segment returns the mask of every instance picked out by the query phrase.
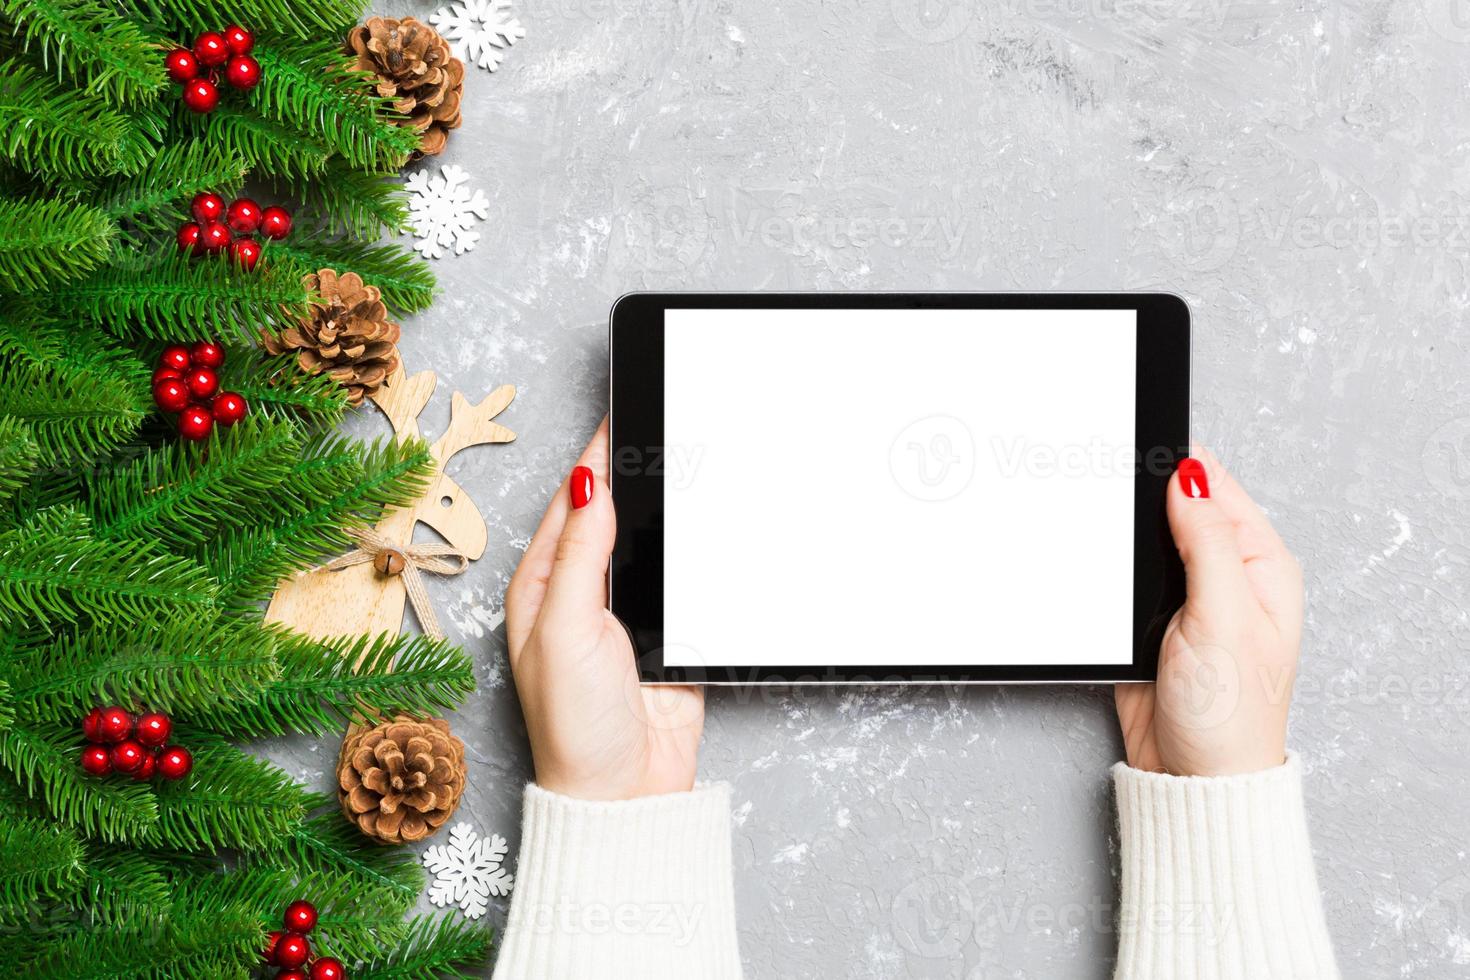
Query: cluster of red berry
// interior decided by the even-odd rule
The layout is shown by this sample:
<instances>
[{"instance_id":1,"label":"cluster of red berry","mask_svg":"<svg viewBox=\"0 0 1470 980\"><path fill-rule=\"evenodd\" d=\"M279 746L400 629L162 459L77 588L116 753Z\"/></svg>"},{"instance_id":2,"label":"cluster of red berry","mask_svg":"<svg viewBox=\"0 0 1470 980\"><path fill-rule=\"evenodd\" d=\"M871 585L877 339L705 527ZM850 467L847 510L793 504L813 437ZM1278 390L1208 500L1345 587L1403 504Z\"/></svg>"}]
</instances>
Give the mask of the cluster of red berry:
<instances>
[{"instance_id":1,"label":"cluster of red berry","mask_svg":"<svg viewBox=\"0 0 1470 980\"><path fill-rule=\"evenodd\" d=\"M179 431L183 437L195 441L206 439L215 424L227 427L243 419L249 410L245 399L236 392L219 392L217 369L224 364L224 350L214 343L202 341L189 346L171 345L165 348L153 377L153 397L160 410L179 414Z\"/></svg>"},{"instance_id":2,"label":"cluster of red berry","mask_svg":"<svg viewBox=\"0 0 1470 980\"><path fill-rule=\"evenodd\" d=\"M220 69L223 68L224 81L234 88L248 90L260 81L261 69L257 60L250 56L254 43L253 35L238 25L231 25L220 32L206 31L197 36L192 49L175 48L166 55L166 68L171 81L184 86L183 101L190 110L202 114L212 112L218 106Z\"/></svg>"},{"instance_id":3,"label":"cluster of red berry","mask_svg":"<svg viewBox=\"0 0 1470 980\"><path fill-rule=\"evenodd\" d=\"M155 712L144 713L136 717L120 706L93 709L82 721L82 731L90 744L82 751L81 766L89 775L101 777L114 773L131 775L134 780L146 781L157 775L170 780L184 779L193 767L192 754L179 745L166 745L172 732L172 721L166 714Z\"/></svg>"},{"instance_id":4,"label":"cluster of red berry","mask_svg":"<svg viewBox=\"0 0 1470 980\"><path fill-rule=\"evenodd\" d=\"M219 194L203 192L196 195L191 202L191 214L195 220L182 225L177 234L177 243L182 252L196 256L221 253L228 249L231 258L244 269L253 271L261 255L261 245L252 235L257 233L272 240L283 240L291 233L292 217L286 209L277 205L262 208L250 198L239 198L227 204Z\"/></svg>"},{"instance_id":5,"label":"cluster of red berry","mask_svg":"<svg viewBox=\"0 0 1470 980\"><path fill-rule=\"evenodd\" d=\"M307 900L295 900L287 908L284 919L285 930L269 933L263 956L267 964L282 967L275 980L345 980L346 974L341 961L331 957L312 958L310 943L306 935L317 925L318 915L316 908Z\"/></svg>"}]
</instances>

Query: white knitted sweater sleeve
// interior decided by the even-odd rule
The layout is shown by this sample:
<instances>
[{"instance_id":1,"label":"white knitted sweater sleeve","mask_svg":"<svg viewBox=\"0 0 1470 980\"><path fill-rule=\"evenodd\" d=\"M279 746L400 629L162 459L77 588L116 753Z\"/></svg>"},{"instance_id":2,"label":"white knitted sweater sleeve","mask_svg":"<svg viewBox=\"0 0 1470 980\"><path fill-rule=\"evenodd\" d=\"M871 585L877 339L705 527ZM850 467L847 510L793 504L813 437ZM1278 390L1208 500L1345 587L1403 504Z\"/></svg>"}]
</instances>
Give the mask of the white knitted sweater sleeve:
<instances>
[{"instance_id":1,"label":"white knitted sweater sleeve","mask_svg":"<svg viewBox=\"0 0 1470 980\"><path fill-rule=\"evenodd\" d=\"M1292 755L1282 767L1253 774L1218 778L1178 777L1139 771L1120 764L1114 768L1122 846L1120 945L1115 980L1327 980L1338 977L1315 876L1304 808L1299 760Z\"/></svg>"},{"instance_id":2,"label":"white knitted sweater sleeve","mask_svg":"<svg viewBox=\"0 0 1470 980\"><path fill-rule=\"evenodd\" d=\"M522 837L512 901L493 980L633 980L739 980L731 866L730 790L718 783L681 793L617 802L589 802L558 795L530 784L525 791Z\"/></svg>"}]
</instances>

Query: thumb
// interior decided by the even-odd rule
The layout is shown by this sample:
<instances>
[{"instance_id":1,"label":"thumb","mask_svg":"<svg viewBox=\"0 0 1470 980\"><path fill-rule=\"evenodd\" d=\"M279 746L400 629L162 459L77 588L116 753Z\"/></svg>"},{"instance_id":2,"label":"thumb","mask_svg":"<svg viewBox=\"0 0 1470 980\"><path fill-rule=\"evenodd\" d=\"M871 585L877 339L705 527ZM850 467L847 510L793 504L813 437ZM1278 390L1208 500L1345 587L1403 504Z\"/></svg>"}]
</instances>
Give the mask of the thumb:
<instances>
[{"instance_id":1,"label":"thumb","mask_svg":"<svg viewBox=\"0 0 1470 980\"><path fill-rule=\"evenodd\" d=\"M1210 495L1208 476L1204 467L1197 459L1188 457L1180 461L1167 490L1167 513L1174 541L1185 566L1187 602L1197 608L1238 609L1233 603L1246 595L1248 586L1234 522Z\"/></svg>"},{"instance_id":2,"label":"thumb","mask_svg":"<svg viewBox=\"0 0 1470 980\"><path fill-rule=\"evenodd\" d=\"M589 613L597 613L606 608L608 565L615 538L616 523L609 489L604 479L588 466L580 465L573 469L568 488L571 507L558 541L542 611L541 622L568 625L584 620Z\"/></svg>"}]
</instances>

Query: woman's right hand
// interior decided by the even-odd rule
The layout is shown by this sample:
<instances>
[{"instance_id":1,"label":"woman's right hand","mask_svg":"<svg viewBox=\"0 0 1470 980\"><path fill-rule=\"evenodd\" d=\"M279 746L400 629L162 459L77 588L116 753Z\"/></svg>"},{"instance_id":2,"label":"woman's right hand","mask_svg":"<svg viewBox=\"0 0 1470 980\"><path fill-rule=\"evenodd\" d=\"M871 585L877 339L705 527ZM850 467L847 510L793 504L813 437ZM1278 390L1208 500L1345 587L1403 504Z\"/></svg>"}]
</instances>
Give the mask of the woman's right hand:
<instances>
[{"instance_id":1,"label":"woman's right hand","mask_svg":"<svg viewBox=\"0 0 1470 980\"><path fill-rule=\"evenodd\" d=\"M1284 764L1288 708L1298 660L1303 616L1301 569L1260 509L1211 453L1202 452L1180 464L1167 489L1168 519L1185 568L1187 599L1168 627L1161 646L1157 684L1119 684L1114 691L1130 767L1178 775L1215 776L1249 773Z\"/></svg>"},{"instance_id":2,"label":"woman's right hand","mask_svg":"<svg viewBox=\"0 0 1470 980\"><path fill-rule=\"evenodd\" d=\"M537 783L542 789L585 800L619 800L692 789L703 722L703 692L694 687L640 686L634 653L625 628L607 609L607 569L615 537L615 519L608 483L608 423L604 419L569 478L556 493L505 594L510 663L529 733Z\"/></svg>"}]
</instances>

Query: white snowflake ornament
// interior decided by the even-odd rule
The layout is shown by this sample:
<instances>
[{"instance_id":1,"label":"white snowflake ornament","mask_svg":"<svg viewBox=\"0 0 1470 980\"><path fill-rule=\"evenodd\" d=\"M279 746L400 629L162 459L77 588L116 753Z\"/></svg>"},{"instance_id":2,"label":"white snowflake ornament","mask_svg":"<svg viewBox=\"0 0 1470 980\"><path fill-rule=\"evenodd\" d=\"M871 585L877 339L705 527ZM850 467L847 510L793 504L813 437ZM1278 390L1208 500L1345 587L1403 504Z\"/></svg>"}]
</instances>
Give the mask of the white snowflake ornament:
<instances>
[{"instance_id":1,"label":"white snowflake ornament","mask_svg":"<svg viewBox=\"0 0 1470 980\"><path fill-rule=\"evenodd\" d=\"M440 258L449 247L458 255L472 249L479 240L479 233L471 230L477 221L487 217L489 201L481 190L471 192L466 185L470 176L459 166L443 165L440 176L430 176L428 171L421 170L409 175L405 185L409 193L409 224L416 241L413 247L426 258Z\"/></svg>"},{"instance_id":2,"label":"white snowflake ornament","mask_svg":"<svg viewBox=\"0 0 1470 980\"><path fill-rule=\"evenodd\" d=\"M490 896L504 897L510 894L515 879L500 866L508 850L507 840L497 834L487 838L478 835L468 823L462 821L451 828L448 845L433 845L424 852L423 863L435 877L428 890L429 902L440 908L456 903L468 919L477 919L486 912Z\"/></svg>"},{"instance_id":3,"label":"white snowflake ornament","mask_svg":"<svg viewBox=\"0 0 1470 980\"><path fill-rule=\"evenodd\" d=\"M511 0L461 0L432 14L430 19L434 27L442 33L450 43L455 55L492 72L499 67L509 47L527 35L520 21L510 12Z\"/></svg>"}]
</instances>

